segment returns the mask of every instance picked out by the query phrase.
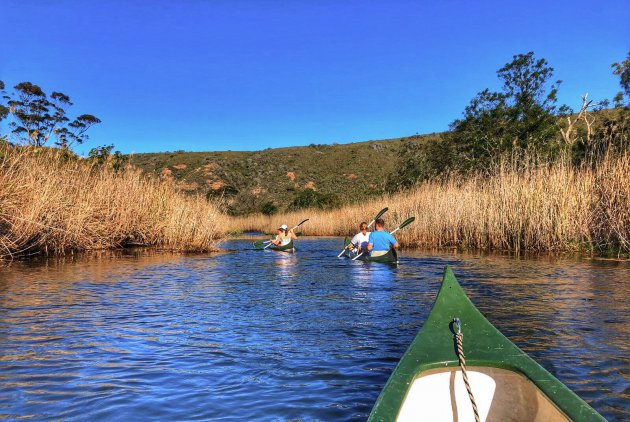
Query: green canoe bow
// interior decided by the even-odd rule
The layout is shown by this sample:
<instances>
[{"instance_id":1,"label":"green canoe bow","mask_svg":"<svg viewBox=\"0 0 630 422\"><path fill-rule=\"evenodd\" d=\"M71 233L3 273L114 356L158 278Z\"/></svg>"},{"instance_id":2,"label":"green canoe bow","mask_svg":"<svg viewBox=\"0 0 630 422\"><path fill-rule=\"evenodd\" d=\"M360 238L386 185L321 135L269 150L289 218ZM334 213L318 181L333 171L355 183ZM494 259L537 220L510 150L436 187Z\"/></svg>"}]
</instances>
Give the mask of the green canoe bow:
<instances>
[{"instance_id":1,"label":"green canoe bow","mask_svg":"<svg viewBox=\"0 0 630 422\"><path fill-rule=\"evenodd\" d=\"M562 420L585 421L604 421L605 419L567 387L499 332L474 306L456 280L451 269L447 266L440 290L428 318L386 383L370 414L369 421L435 420L462 421L474 420L472 406L462 379L454 341L454 318L460 318L463 336L463 348L470 385L478 408L481 421L551 421Z\"/></svg>"},{"instance_id":2,"label":"green canoe bow","mask_svg":"<svg viewBox=\"0 0 630 422\"><path fill-rule=\"evenodd\" d=\"M370 262L376 262L394 264L398 263L398 257L397 252L394 248L390 248L390 250L385 254L380 256L372 257L366 252L356 259L358 260ZM357 253L351 250L347 250L346 250L343 255L351 259L355 258L357 255ZM344 247L348 245L350 241L347 237L344 240Z\"/></svg>"}]
</instances>

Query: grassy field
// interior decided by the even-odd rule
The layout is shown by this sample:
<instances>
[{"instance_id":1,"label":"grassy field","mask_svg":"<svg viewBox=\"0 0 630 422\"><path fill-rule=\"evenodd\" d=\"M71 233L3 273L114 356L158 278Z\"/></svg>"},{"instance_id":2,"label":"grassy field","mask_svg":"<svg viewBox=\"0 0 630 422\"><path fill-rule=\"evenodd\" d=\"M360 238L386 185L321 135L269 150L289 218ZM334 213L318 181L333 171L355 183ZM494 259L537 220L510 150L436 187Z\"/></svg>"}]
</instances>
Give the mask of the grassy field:
<instances>
[{"instance_id":1,"label":"grassy field","mask_svg":"<svg viewBox=\"0 0 630 422\"><path fill-rule=\"evenodd\" d=\"M577 169L572 165L562 161L546 166L532 166L516 169L505 164L496 176L488 178L476 177L464 180L453 178L443 182L425 183L412 190L331 211L307 210L270 217L259 215L231 219L230 228L240 230L257 230L273 233L280 224L293 225L305 218L311 219L299 229L306 235L325 235L344 236L356 233L359 221L369 221L384 205L391 209L384 217L390 230L409 216L416 216L416 221L396 235L401 244L408 247L447 247L513 251L558 252L578 251L603 255L629 255L630 249L630 155L608 156L595 166L585 165Z\"/></svg>"},{"instance_id":2,"label":"grassy field","mask_svg":"<svg viewBox=\"0 0 630 422\"><path fill-rule=\"evenodd\" d=\"M149 245L171 250L202 251L213 249L218 238L222 237L225 218L216 205L201 197L182 194L171 185L146 176L136 168L117 173L107 166L96 166L56 149L38 148L12 148L0 146L0 252L0 259L41 254L62 254L78 251L104 249L133 245Z\"/></svg>"}]
</instances>

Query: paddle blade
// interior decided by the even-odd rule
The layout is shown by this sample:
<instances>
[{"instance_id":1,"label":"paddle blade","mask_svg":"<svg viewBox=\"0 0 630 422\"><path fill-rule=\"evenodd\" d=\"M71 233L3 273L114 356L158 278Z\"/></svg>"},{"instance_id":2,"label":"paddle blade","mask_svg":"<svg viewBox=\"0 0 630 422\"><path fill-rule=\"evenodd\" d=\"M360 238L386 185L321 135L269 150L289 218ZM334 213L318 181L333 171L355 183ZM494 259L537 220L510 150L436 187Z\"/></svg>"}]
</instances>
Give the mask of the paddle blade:
<instances>
[{"instance_id":1,"label":"paddle blade","mask_svg":"<svg viewBox=\"0 0 630 422\"><path fill-rule=\"evenodd\" d=\"M310 220L308 219L306 219L302 221L297 225L295 226L290 229L291 231L296 229L296 228L300 226L306 222Z\"/></svg>"},{"instance_id":2,"label":"paddle blade","mask_svg":"<svg viewBox=\"0 0 630 422\"><path fill-rule=\"evenodd\" d=\"M381 217L384 213L388 211L388 207L385 207L380 211L368 225L368 228L372 226L376 220L377 219Z\"/></svg>"},{"instance_id":3,"label":"paddle blade","mask_svg":"<svg viewBox=\"0 0 630 422\"><path fill-rule=\"evenodd\" d=\"M375 217L374 220L376 220L382 216L382 215L388 211L388 207L383 208Z\"/></svg>"},{"instance_id":4,"label":"paddle blade","mask_svg":"<svg viewBox=\"0 0 630 422\"><path fill-rule=\"evenodd\" d=\"M414 221L415 221L415 217L410 217L398 226L399 229L401 229L410 224Z\"/></svg>"},{"instance_id":5,"label":"paddle blade","mask_svg":"<svg viewBox=\"0 0 630 422\"><path fill-rule=\"evenodd\" d=\"M253 246L258 249L263 249L270 245L273 239L272 240L264 241L259 241L253 242Z\"/></svg>"}]
</instances>

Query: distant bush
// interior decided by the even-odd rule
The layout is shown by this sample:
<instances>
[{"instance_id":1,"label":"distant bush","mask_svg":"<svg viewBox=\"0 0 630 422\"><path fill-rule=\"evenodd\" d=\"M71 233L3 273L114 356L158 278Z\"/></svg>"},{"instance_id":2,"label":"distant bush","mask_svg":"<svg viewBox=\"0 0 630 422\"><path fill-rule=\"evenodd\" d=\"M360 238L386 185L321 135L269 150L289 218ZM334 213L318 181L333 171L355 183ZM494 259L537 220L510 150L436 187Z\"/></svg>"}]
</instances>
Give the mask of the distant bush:
<instances>
[{"instance_id":1,"label":"distant bush","mask_svg":"<svg viewBox=\"0 0 630 422\"><path fill-rule=\"evenodd\" d=\"M108 164L116 171L122 170L124 166L128 163L129 157L124 155L119 151L112 152L114 145L107 145L90 149L87 160L99 165L104 165Z\"/></svg>"},{"instance_id":2,"label":"distant bush","mask_svg":"<svg viewBox=\"0 0 630 422\"><path fill-rule=\"evenodd\" d=\"M277 213L278 211L278 207L271 201L267 201L260 206L260 212L263 214L268 215L272 215Z\"/></svg>"},{"instance_id":3,"label":"distant bush","mask_svg":"<svg viewBox=\"0 0 630 422\"><path fill-rule=\"evenodd\" d=\"M308 208L312 208L329 209L339 205L339 199L337 195L330 193L323 193L310 189L299 189L297 192L293 200L289 206L289 210L296 210Z\"/></svg>"}]
</instances>

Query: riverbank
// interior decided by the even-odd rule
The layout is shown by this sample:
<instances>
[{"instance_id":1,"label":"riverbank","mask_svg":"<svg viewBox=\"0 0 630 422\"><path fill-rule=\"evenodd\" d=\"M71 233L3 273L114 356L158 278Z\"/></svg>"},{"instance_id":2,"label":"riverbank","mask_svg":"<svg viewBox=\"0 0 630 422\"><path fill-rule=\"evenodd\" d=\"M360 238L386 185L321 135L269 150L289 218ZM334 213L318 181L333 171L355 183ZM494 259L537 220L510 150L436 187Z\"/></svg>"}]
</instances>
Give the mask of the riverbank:
<instances>
[{"instance_id":1,"label":"riverbank","mask_svg":"<svg viewBox=\"0 0 630 422\"><path fill-rule=\"evenodd\" d=\"M181 251L208 251L216 248L216 243L224 234L222 228L225 218L216 203L210 202L203 197L186 195L179 192L170 184L152 178L133 168L118 171L107 164L95 164L58 149L42 148L12 148L4 145L0 151L0 259L37 255L67 254L79 251L119 248L131 245L142 245Z\"/></svg>"},{"instance_id":2,"label":"riverbank","mask_svg":"<svg viewBox=\"0 0 630 422\"><path fill-rule=\"evenodd\" d=\"M627 256L630 251L630 156L626 153L618 156L609 155L598 161L597 165L587 164L577 167L566 161L558 161L552 164L520 167L503 165L494 177L479 176L466 179L452 177L445 181L425 183L411 190L331 211L309 210L271 216L257 215L231 219L229 226L233 230L274 232L280 224L293 224L305 218L311 219L299 229L306 235L343 236L356 233L359 221L368 221L384 206L389 206L389 211L384 217L390 229L410 216L416 216L416 222L396 234L400 243L407 247L479 249L516 252L580 252L598 256Z\"/></svg>"},{"instance_id":3,"label":"riverbank","mask_svg":"<svg viewBox=\"0 0 630 422\"><path fill-rule=\"evenodd\" d=\"M304 235L341 236L354 234L360 221L369 220L385 205L390 209L384 217L390 229L411 215L417 217L414 223L397 233L400 243L405 247L474 249L514 252L577 252L597 256L627 257L630 252L630 154L610 155L593 164L576 167L565 160L546 165L521 168L503 165L494 177L451 178L422 184L414 189L334 210L308 210L271 216L257 215L238 218L227 217L218 204L201 197L182 193L170 182L151 177L132 167L119 171L107 164L97 164L56 149L30 148L11 148L4 146L0 154L0 259L39 255L60 255L82 251L110 249L131 246L148 246L177 251L208 251L216 249L216 242L231 232L254 231L273 233L280 224L293 225L307 217L311 220L299 228Z\"/></svg>"}]
</instances>

